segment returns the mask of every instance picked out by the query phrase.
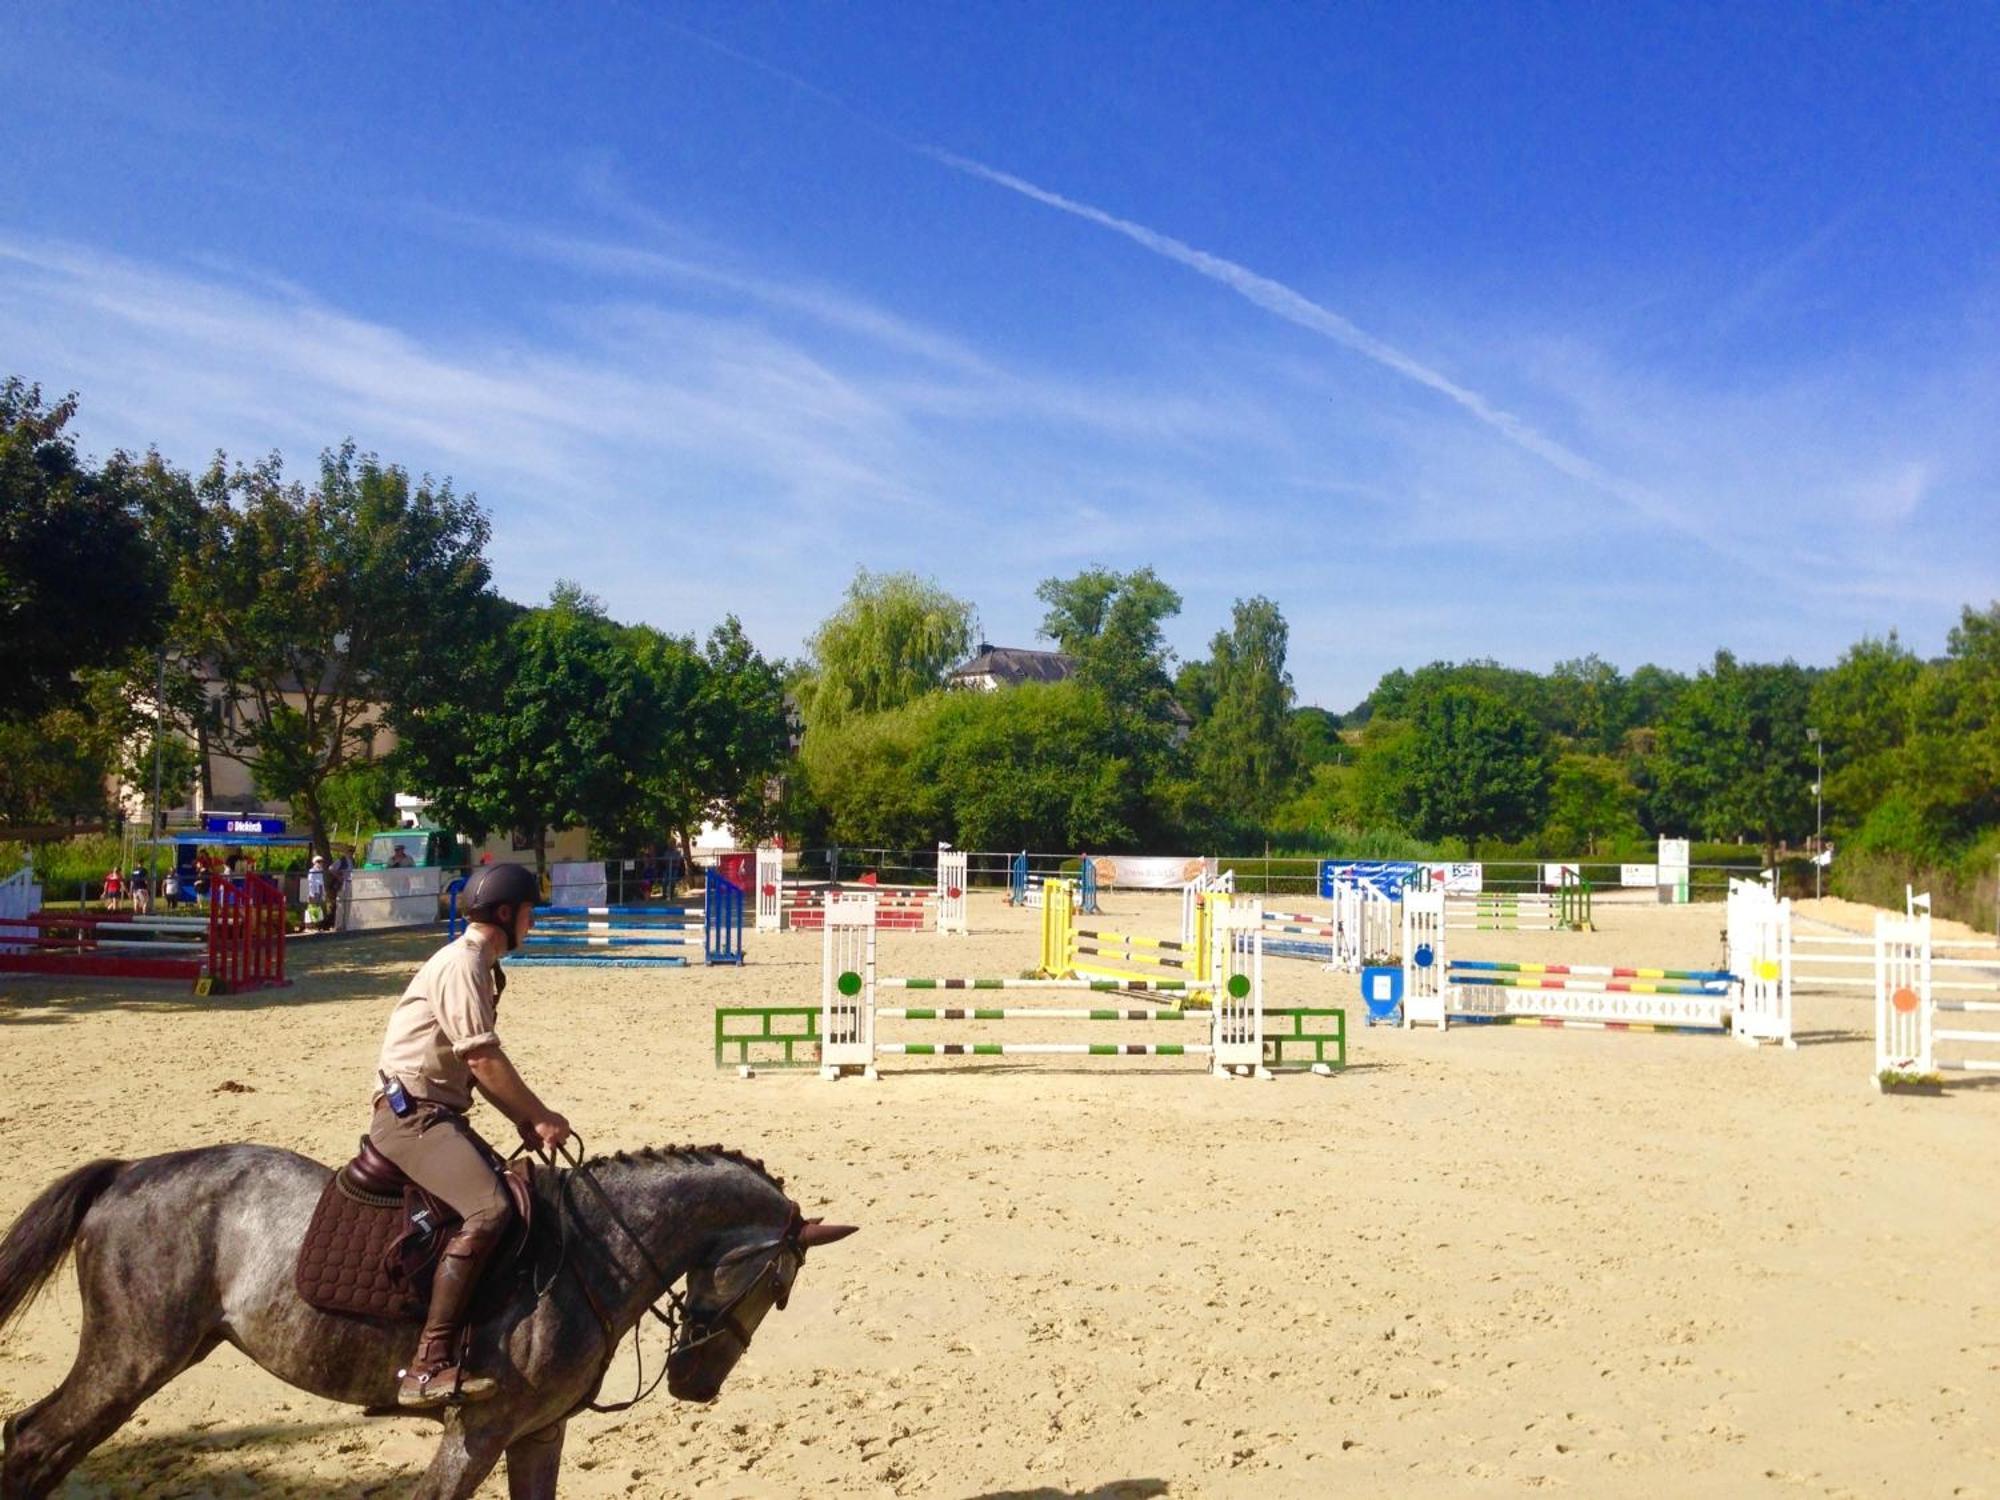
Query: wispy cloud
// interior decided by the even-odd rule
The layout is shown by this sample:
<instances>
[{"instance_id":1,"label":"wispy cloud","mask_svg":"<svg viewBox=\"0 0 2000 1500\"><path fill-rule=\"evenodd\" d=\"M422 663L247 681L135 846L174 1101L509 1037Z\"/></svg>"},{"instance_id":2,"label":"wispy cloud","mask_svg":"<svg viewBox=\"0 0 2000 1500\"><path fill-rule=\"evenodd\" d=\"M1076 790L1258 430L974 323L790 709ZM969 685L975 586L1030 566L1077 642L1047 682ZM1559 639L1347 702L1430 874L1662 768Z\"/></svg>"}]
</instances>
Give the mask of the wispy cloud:
<instances>
[{"instance_id":1,"label":"wispy cloud","mask_svg":"<svg viewBox=\"0 0 2000 1500\"><path fill-rule=\"evenodd\" d=\"M1654 492L1615 474L1551 437L1483 395L1284 284L1230 260L1196 248L1176 238L959 154L924 146L924 153L947 167L1007 189L1043 205L1117 233L1148 250L1227 287L1265 311L1333 341L1397 375L1448 400L1514 446L1659 523L1688 534L1719 551L1729 550L1722 541Z\"/></svg>"},{"instance_id":2,"label":"wispy cloud","mask_svg":"<svg viewBox=\"0 0 2000 1500\"><path fill-rule=\"evenodd\" d=\"M512 249L597 273L562 283L564 299L478 332L412 332L329 305L299 286L211 259L168 266L0 232L0 343L13 370L85 393L84 435L101 447L157 445L183 463L225 446L238 457L280 448L296 466L347 434L409 466L450 473L499 511L495 556L509 592L535 598L555 576L579 576L626 614L683 629L739 611L775 651L793 650L857 564L935 572L993 606L1018 593L1024 609L1050 556L1136 561L1156 547L1163 527L1189 545L1226 534L1233 520L1185 470L1231 453L1240 468L1269 420L1241 401L1213 401L1141 378L1052 374L1005 365L958 339L836 290L553 231ZM1093 497L1110 508L1109 520L1078 524Z\"/></svg>"}]
</instances>

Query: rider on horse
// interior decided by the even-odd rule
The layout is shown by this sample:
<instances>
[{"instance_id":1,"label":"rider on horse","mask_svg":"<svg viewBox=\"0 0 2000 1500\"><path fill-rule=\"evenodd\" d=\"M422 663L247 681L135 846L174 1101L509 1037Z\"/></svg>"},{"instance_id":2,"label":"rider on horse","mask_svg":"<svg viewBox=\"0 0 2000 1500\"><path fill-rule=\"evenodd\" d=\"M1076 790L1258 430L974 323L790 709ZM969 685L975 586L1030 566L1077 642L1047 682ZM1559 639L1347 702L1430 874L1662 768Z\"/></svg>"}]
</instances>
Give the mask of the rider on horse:
<instances>
[{"instance_id":1,"label":"rider on horse","mask_svg":"<svg viewBox=\"0 0 2000 1500\"><path fill-rule=\"evenodd\" d=\"M399 1406L422 1409L487 1398L497 1389L497 1381L463 1369L463 1337L470 1304L482 1270L503 1236L512 1210L497 1173L495 1153L466 1121L475 1089L509 1118L530 1149L557 1148L571 1135L566 1119L546 1106L521 1077L504 1052L496 1029L498 1002L506 983L499 961L528 935L541 890L534 872L519 864L482 865L467 881L461 902L468 920L464 934L435 953L416 974L392 1013L381 1051L369 1140L415 1183L461 1216L461 1225L441 1251L421 1340L398 1388Z\"/></svg>"}]
</instances>

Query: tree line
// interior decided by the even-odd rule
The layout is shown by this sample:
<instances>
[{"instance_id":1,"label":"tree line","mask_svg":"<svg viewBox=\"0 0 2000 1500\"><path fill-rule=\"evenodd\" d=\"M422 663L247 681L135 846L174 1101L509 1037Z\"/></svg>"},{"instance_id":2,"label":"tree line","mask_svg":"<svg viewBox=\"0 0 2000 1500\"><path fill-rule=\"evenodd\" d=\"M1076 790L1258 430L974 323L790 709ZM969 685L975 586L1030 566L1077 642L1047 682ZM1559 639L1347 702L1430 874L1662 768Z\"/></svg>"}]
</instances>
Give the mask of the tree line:
<instances>
[{"instance_id":1,"label":"tree line","mask_svg":"<svg viewBox=\"0 0 2000 1500\"><path fill-rule=\"evenodd\" d=\"M324 453L311 480L287 479L277 458L181 471L153 452L84 461L67 431L76 408L16 379L0 384L0 611L11 670L0 681L0 822L62 824L103 816L107 772L148 789L157 760L170 806L221 756L243 763L263 796L290 802L323 849L331 829L385 817L392 790L417 792L460 833L589 827L607 853L685 841L707 818L731 822L743 836L856 846L1331 853L1384 857L1589 856L1646 860L1659 834L1749 847L1765 860L1809 845L1820 817L1837 848L1833 888L1881 900L1908 878L1939 889L1946 905L1977 900L2000 849L2000 606L1965 610L1939 658L1921 659L1894 636L1855 643L1829 668L1741 661L1725 650L1693 674L1580 657L1539 673L1476 660L1392 671L1345 713L1297 702L1282 608L1262 596L1238 600L1199 658L1178 661L1165 638L1183 600L1153 569L1093 569L1039 583L1040 637L1068 658L1069 676L988 693L947 690L978 641L975 607L920 576L860 572L796 660L766 659L729 617L701 640L615 621L576 583L527 608L495 592L486 555L491 522L474 498L344 445Z\"/></svg>"},{"instance_id":2,"label":"tree line","mask_svg":"<svg viewBox=\"0 0 2000 1500\"><path fill-rule=\"evenodd\" d=\"M1595 656L1561 662L1543 674L1479 660L1391 671L1347 713L1298 704L1287 666L1289 628L1278 605L1260 596L1237 601L1203 658L1176 663L1163 636L1182 599L1151 570L1093 571L1041 583L1042 634L1074 661L1070 678L987 694L943 691L944 678L974 642L974 608L919 577L860 575L794 672L807 722L791 819L816 841L910 849L942 837L969 848L1260 852L1418 858L1577 856L1651 863L1659 836L1692 837L1718 858L1803 861L1821 829L1836 848L1832 890L1897 905L1906 880L1936 890L1943 909L1990 920L2000 848L2000 606L1964 610L1941 658L1921 660L1894 636L1857 642L1830 668L1743 662L1726 650L1692 675L1646 664L1627 675Z\"/></svg>"},{"instance_id":3,"label":"tree line","mask_svg":"<svg viewBox=\"0 0 2000 1500\"><path fill-rule=\"evenodd\" d=\"M781 669L758 654L732 616L700 640L613 621L579 585L561 584L545 606L524 608L494 591L486 554L491 522L474 498L344 445L324 453L310 481L287 479L278 458L183 471L154 452L87 463L70 435L76 399L45 403L38 388L13 378L0 385L0 612L11 671L0 675L0 823L55 828L108 819L107 784L115 778L170 807L186 804L217 758L243 765L261 799L288 802L323 854L335 828L380 827L398 790L425 797L439 822L471 837L518 830L540 851L549 830L582 826L613 851L687 845L706 817L726 818L754 837L774 830L772 785L789 746Z\"/></svg>"}]
</instances>

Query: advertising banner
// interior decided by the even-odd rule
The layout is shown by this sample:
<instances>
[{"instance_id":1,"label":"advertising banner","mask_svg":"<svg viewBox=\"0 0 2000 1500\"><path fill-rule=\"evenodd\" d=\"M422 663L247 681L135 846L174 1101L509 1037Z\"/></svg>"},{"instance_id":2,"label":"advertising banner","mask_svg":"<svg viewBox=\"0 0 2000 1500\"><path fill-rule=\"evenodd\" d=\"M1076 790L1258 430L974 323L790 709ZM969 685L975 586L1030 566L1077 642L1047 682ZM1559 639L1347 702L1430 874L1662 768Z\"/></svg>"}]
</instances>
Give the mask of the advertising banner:
<instances>
[{"instance_id":1,"label":"advertising banner","mask_svg":"<svg viewBox=\"0 0 2000 1500\"><path fill-rule=\"evenodd\" d=\"M1213 875L1217 866L1214 860L1201 857L1164 856L1125 856L1091 855L1099 889L1113 888L1159 890L1175 890L1202 875Z\"/></svg>"}]
</instances>

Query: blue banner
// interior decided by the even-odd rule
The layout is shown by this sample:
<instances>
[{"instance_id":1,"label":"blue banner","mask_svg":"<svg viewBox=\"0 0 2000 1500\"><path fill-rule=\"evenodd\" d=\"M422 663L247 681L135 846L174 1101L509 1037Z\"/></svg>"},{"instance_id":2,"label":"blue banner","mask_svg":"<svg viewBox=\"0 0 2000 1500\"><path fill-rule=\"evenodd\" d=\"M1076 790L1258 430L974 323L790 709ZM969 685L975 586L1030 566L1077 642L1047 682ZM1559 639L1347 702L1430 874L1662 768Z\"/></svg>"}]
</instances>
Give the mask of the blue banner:
<instances>
[{"instance_id":1,"label":"blue banner","mask_svg":"<svg viewBox=\"0 0 2000 1500\"><path fill-rule=\"evenodd\" d=\"M204 816L204 832L222 837L283 835L286 830L285 820L278 818L245 814L211 813Z\"/></svg>"},{"instance_id":2,"label":"blue banner","mask_svg":"<svg viewBox=\"0 0 2000 1500\"><path fill-rule=\"evenodd\" d=\"M1366 886L1387 899L1399 900L1407 885L1423 886L1425 865L1412 861L1348 861L1326 860L1320 864L1320 898L1331 900L1339 886Z\"/></svg>"}]
</instances>

